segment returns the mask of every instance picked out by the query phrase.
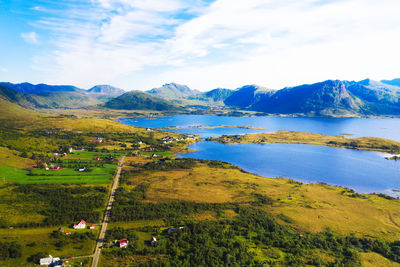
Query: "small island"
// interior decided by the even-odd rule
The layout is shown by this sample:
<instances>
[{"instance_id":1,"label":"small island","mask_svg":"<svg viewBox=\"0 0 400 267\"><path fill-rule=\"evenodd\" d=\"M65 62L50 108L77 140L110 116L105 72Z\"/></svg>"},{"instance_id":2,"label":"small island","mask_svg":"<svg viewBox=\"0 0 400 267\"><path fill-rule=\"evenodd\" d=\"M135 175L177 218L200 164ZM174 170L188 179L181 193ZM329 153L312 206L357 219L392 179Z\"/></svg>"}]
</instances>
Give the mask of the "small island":
<instances>
[{"instance_id":1,"label":"small island","mask_svg":"<svg viewBox=\"0 0 400 267\"><path fill-rule=\"evenodd\" d=\"M258 130L262 130L265 129L261 127L245 126L240 126L228 125L210 126L204 126L198 125L200 126L169 126L161 128L162 129L207 129L226 128L230 128L249 129Z\"/></svg>"},{"instance_id":2,"label":"small island","mask_svg":"<svg viewBox=\"0 0 400 267\"><path fill-rule=\"evenodd\" d=\"M212 137L205 139L208 141L221 142L219 143L230 144L257 143L257 144L278 143L303 144L329 146L339 148L346 148L382 152L386 152L392 154L398 154L400 151L400 143L392 140L375 137L369 137L349 138L342 136L329 136L321 134L293 131L277 131L279 132L249 134L241 135L223 135L219 137Z\"/></svg>"}]
</instances>

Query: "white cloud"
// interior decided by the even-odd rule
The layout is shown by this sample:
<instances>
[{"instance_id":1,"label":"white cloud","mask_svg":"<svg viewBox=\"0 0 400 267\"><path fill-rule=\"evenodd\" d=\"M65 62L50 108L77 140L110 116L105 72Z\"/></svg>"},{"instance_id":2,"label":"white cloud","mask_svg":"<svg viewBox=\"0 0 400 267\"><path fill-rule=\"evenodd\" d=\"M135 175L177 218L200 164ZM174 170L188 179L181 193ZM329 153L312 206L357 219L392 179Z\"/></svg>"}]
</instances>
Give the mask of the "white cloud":
<instances>
[{"instance_id":1,"label":"white cloud","mask_svg":"<svg viewBox=\"0 0 400 267\"><path fill-rule=\"evenodd\" d=\"M186 1L172 0L157 1L121 0L92 0L92 4L86 9L71 7L64 17L50 16L38 21L36 26L51 30L57 48L47 58L37 63L37 67L47 74L52 83L73 83L87 87L95 83L112 82L126 88L143 89L143 81L131 80L126 78L130 74L137 79L142 79L134 73L143 72L153 74L153 81L178 81L199 89L211 89L217 87L236 87L248 83L255 83L276 88L307 82L315 82L325 79L361 79L367 77L379 79L384 77L399 76L398 70L400 39L400 3L396 0L340 0L332 1L310 0L251 0L217 0L209 6L199 0ZM37 44L37 35L33 32L22 37ZM141 88L135 87L136 82Z\"/></svg>"},{"instance_id":2,"label":"white cloud","mask_svg":"<svg viewBox=\"0 0 400 267\"><path fill-rule=\"evenodd\" d=\"M24 41L31 44L39 44L38 35L37 36L36 32L24 32L20 34L22 35L21 36Z\"/></svg>"}]
</instances>

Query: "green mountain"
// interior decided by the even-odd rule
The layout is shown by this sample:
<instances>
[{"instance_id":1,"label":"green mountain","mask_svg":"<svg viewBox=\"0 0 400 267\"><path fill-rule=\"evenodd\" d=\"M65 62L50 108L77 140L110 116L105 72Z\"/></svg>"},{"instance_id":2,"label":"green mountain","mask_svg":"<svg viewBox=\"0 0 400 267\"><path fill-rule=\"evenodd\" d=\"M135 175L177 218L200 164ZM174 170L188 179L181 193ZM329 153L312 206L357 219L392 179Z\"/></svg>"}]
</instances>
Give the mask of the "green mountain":
<instances>
[{"instance_id":1,"label":"green mountain","mask_svg":"<svg viewBox=\"0 0 400 267\"><path fill-rule=\"evenodd\" d=\"M156 88L146 91L146 93L152 94L152 95L168 99L183 99L200 93L199 91L190 89L188 86L174 83L168 83L161 86L163 87Z\"/></svg>"},{"instance_id":2,"label":"green mountain","mask_svg":"<svg viewBox=\"0 0 400 267\"><path fill-rule=\"evenodd\" d=\"M108 95L111 96L117 96L121 95L125 93L125 91L119 88L114 87L109 85L97 85L87 90L87 92L91 93Z\"/></svg>"},{"instance_id":3,"label":"green mountain","mask_svg":"<svg viewBox=\"0 0 400 267\"><path fill-rule=\"evenodd\" d=\"M244 86L239 88L232 92L229 97L226 98L224 102L226 105L243 109L251 107L252 105L269 96L275 92L274 90L259 86L255 85L246 85Z\"/></svg>"},{"instance_id":4,"label":"green mountain","mask_svg":"<svg viewBox=\"0 0 400 267\"><path fill-rule=\"evenodd\" d=\"M143 92L137 91L131 91L124 94L106 102L104 106L111 109L115 109L138 110L147 110L168 111L177 111L182 109L179 107L164 99Z\"/></svg>"},{"instance_id":5,"label":"green mountain","mask_svg":"<svg viewBox=\"0 0 400 267\"><path fill-rule=\"evenodd\" d=\"M78 108L102 104L121 93L120 89L104 85L91 88L89 91L68 85L51 85L41 84L35 85L28 83L12 84L14 83L0 83L2 90L2 95L11 101L27 108Z\"/></svg>"},{"instance_id":6,"label":"green mountain","mask_svg":"<svg viewBox=\"0 0 400 267\"><path fill-rule=\"evenodd\" d=\"M219 102L224 103L222 102L231 95L234 91L230 89L218 88L217 88L204 93L202 93L195 95L187 97L187 99L192 100L196 100L208 102Z\"/></svg>"},{"instance_id":7,"label":"green mountain","mask_svg":"<svg viewBox=\"0 0 400 267\"><path fill-rule=\"evenodd\" d=\"M226 105L239 108L276 114L301 114L325 116L337 115L341 116L354 115L395 115L400 114L400 88L367 79L359 82L350 81L330 80L313 84L307 84L283 89L275 91L271 90L260 90L253 86L245 86L237 90L229 97L225 101Z\"/></svg>"},{"instance_id":8,"label":"green mountain","mask_svg":"<svg viewBox=\"0 0 400 267\"><path fill-rule=\"evenodd\" d=\"M281 114L296 113L323 115L335 115L356 114L359 110L359 101L351 96L347 90L343 82L338 80L328 80L328 81L307 85L303 85L279 90L267 97L261 99L252 105L249 109L271 113L277 113Z\"/></svg>"}]
</instances>

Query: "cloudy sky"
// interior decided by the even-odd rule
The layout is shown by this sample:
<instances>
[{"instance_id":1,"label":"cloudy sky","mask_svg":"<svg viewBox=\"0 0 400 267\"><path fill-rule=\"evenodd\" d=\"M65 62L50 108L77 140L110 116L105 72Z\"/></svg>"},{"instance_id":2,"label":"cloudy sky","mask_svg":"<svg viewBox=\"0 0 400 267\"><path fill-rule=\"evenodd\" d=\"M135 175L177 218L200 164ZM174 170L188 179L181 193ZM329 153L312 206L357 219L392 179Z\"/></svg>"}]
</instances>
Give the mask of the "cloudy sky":
<instances>
[{"instance_id":1,"label":"cloudy sky","mask_svg":"<svg viewBox=\"0 0 400 267\"><path fill-rule=\"evenodd\" d=\"M219 87L234 88L247 84L256 84L277 89L287 86L332 79L360 80L367 77L378 80L400 77L400 1L396 0L187 0L39 0L0 0L0 81L60 84L70 84L85 88L98 84L110 84L128 90L146 90L168 82L182 83L199 90L207 90Z\"/></svg>"}]
</instances>

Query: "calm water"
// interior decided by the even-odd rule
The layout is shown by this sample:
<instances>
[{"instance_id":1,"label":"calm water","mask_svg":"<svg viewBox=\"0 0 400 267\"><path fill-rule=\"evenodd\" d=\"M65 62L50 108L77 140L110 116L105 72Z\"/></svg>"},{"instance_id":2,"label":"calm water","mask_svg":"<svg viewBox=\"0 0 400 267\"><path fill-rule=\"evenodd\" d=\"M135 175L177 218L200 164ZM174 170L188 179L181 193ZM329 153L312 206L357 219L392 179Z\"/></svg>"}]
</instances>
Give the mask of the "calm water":
<instances>
[{"instance_id":1,"label":"calm water","mask_svg":"<svg viewBox=\"0 0 400 267\"><path fill-rule=\"evenodd\" d=\"M265 129L258 130L231 128L203 129L181 129L171 130L176 132L187 133L200 134L204 137L215 136L225 134L240 134L262 132L272 132L282 130L300 131L318 133L330 135L352 134L356 137L363 136L372 136L392 139L400 142L400 119L368 119L350 118L346 119L326 118L299 118L277 117L231 117L207 115L174 115L176 116L154 118L150 119L146 118L128 119L120 122L137 126L153 128L160 128L168 126L178 126L182 127L193 126L216 126L223 125L261 127Z\"/></svg>"},{"instance_id":2,"label":"calm water","mask_svg":"<svg viewBox=\"0 0 400 267\"><path fill-rule=\"evenodd\" d=\"M229 145L202 141L190 146L196 152L183 154L179 156L195 158L226 161L239 166L250 172L269 177L286 177L305 182L321 182L348 187L362 193L379 192L400 196L392 189L400 189L400 162L387 160L379 153L346 149L338 149L321 146L290 144L251 144ZM230 125L263 127L263 130L242 129L234 128L200 129L178 129L173 131L184 133L200 134L204 137L226 134L239 134L285 130L305 131L330 135L351 134L355 137L362 136L373 136L387 138L400 141L400 119L342 119L320 118L293 118L271 117L230 117L187 115L179 115L152 119L141 118L123 120L122 123L143 127L158 128L169 126L207 126Z\"/></svg>"}]
</instances>

